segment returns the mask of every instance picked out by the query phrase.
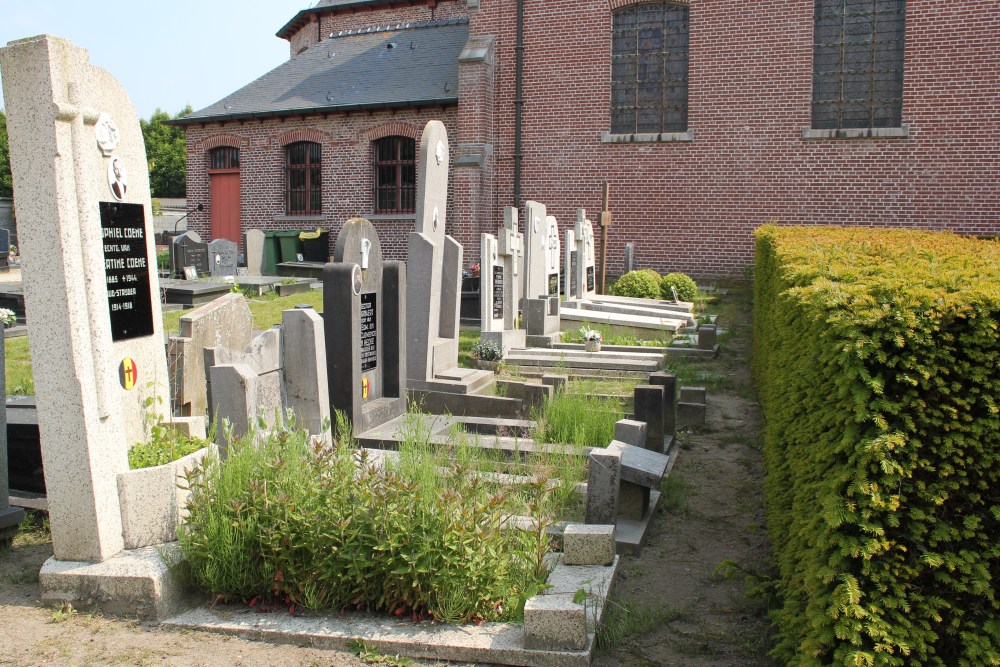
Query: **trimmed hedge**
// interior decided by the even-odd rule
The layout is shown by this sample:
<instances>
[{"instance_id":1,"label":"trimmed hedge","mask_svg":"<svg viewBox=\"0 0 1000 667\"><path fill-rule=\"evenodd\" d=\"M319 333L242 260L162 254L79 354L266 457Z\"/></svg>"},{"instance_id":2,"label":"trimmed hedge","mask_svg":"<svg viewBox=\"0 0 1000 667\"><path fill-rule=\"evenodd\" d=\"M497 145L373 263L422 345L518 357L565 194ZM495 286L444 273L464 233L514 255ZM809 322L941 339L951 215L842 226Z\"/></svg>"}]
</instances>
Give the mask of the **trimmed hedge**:
<instances>
[{"instance_id":1,"label":"trimmed hedge","mask_svg":"<svg viewBox=\"0 0 1000 667\"><path fill-rule=\"evenodd\" d=\"M1000 665L1000 603L996 593L1000 565L1000 243L905 230L778 227L769 225L756 230L753 372L765 417L766 500L769 530L779 568L776 657L791 665Z\"/></svg>"},{"instance_id":2,"label":"trimmed hedge","mask_svg":"<svg viewBox=\"0 0 1000 667\"><path fill-rule=\"evenodd\" d=\"M671 287L675 288L679 299L686 302L693 302L697 297L698 290L696 282L684 273L669 273L662 277L660 284L661 298L672 301L674 297Z\"/></svg>"}]
</instances>

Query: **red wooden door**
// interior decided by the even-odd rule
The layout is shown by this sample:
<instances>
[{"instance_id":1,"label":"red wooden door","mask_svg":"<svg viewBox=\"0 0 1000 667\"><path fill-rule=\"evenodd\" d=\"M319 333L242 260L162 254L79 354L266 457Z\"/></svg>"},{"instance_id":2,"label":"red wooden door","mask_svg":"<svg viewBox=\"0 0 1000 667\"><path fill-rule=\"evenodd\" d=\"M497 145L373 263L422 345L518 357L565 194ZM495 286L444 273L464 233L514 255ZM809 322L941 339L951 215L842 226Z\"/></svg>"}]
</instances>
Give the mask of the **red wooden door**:
<instances>
[{"instance_id":1,"label":"red wooden door","mask_svg":"<svg viewBox=\"0 0 1000 667\"><path fill-rule=\"evenodd\" d=\"M211 230L213 239L224 238L234 242L239 246L241 242L240 207L240 181L238 169L210 170L211 190Z\"/></svg>"}]
</instances>

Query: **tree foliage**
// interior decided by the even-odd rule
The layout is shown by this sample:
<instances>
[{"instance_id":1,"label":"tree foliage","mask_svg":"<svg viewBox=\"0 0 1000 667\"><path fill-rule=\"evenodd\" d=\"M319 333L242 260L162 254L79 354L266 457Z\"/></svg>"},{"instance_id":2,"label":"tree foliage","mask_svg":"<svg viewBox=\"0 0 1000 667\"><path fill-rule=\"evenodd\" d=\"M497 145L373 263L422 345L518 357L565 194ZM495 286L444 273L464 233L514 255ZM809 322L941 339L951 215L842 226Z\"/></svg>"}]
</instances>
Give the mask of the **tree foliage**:
<instances>
[{"instance_id":1,"label":"tree foliage","mask_svg":"<svg viewBox=\"0 0 1000 667\"><path fill-rule=\"evenodd\" d=\"M0 197L12 197L12 177L10 163L8 137L6 122L6 117L4 111L0 109Z\"/></svg>"},{"instance_id":2,"label":"tree foliage","mask_svg":"<svg viewBox=\"0 0 1000 667\"><path fill-rule=\"evenodd\" d=\"M159 108L155 110L149 119L140 119L140 124L145 144L149 169L151 194L155 197L184 197L186 193L186 142L183 128L163 123L173 118L179 118L192 112L192 108L188 105L173 117Z\"/></svg>"}]
</instances>

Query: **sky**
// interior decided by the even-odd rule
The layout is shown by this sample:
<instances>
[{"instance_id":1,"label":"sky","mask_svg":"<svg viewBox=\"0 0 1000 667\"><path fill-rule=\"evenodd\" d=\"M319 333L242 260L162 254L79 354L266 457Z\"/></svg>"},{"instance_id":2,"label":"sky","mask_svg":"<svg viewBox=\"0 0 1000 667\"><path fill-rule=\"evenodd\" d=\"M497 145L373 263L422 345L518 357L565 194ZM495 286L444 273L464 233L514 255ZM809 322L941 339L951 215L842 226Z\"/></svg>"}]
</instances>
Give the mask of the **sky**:
<instances>
[{"instance_id":1,"label":"sky","mask_svg":"<svg viewBox=\"0 0 1000 667\"><path fill-rule=\"evenodd\" d=\"M196 111L214 103L281 64L289 55L288 42L273 35L299 11L315 4L315 0L198 0L87 2L79 0L43 0L37 4L20 0L0 0L0 47L13 40L43 34L65 38L89 51L90 62L109 71L123 85L141 118L149 118L157 107L173 115L189 103Z\"/></svg>"}]
</instances>

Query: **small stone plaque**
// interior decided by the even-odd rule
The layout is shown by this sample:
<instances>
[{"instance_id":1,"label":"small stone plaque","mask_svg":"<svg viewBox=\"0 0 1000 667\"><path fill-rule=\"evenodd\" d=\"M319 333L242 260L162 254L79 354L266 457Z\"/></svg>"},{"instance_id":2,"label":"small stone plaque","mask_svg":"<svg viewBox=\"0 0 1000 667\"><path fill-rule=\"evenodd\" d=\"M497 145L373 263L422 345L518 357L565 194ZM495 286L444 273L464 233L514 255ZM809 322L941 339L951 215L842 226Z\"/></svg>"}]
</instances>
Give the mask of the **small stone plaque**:
<instances>
[{"instance_id":1,"label":"small stone plaque","mask_svg":"<svg viewBox=\"0 0 1000 667\"><path fill-rule=\"evenodd\" d=\"M146 242L143 205L127 203L99 202L102 228L106 283L112 339L117 341L152 335L153 331L152 307L149 274L149 261Z\"/></svg>"},{"instance_id":2,"label":"small stone plaque","mask_svg":"<svg viewBox=\"0 0 1000 667\"><path fill-rule=\"evenodd\" d=\"M559 273L553 273L548 276L548 294L551 296L559 294Z\"/></svg>"},{"instance_id":3,"label":"small stone plaque","mask_svg":"<svg viewBox=\"0 0 1000 667\"><path fill-rule=\"evenodd\" d=\"M377 322L376 293L371 292L361 294L361 371L366 372L377 368Z\"/></svg>"},{"instance_id":4,"label":"small stone plaque","mask_svg":"<svg viewBox=\"0 0 1000 667\"><path fill-rule=\"evenodd\" d=\"M586 272L587 291L595 291L595 267L592 266L588 266Z\"/></svg>"},{"instance_id":5,"label":"small stone plaque","mask_svg":"<svg viewBox=\"0 0 1000 667\"><path fill-rule=\"evenodd\" d=\"M577 251L573 250L570 253L570 272L569 281L570 285L569 296L575 296L578 294L577 283L578 260L578 255Z\"/></svg>"},{"instance_id":6,"label":"small stone plaque","mask_svg":"<svg viewBox=\"0 0 1000 667\"><path fill-rule=\"evenodd\" d=\"M497 265L493 267L492 288L493 301L492 305L493 319L503 319L504 315L504 269L502 265Z\"/></svg>"}]
</instances>

